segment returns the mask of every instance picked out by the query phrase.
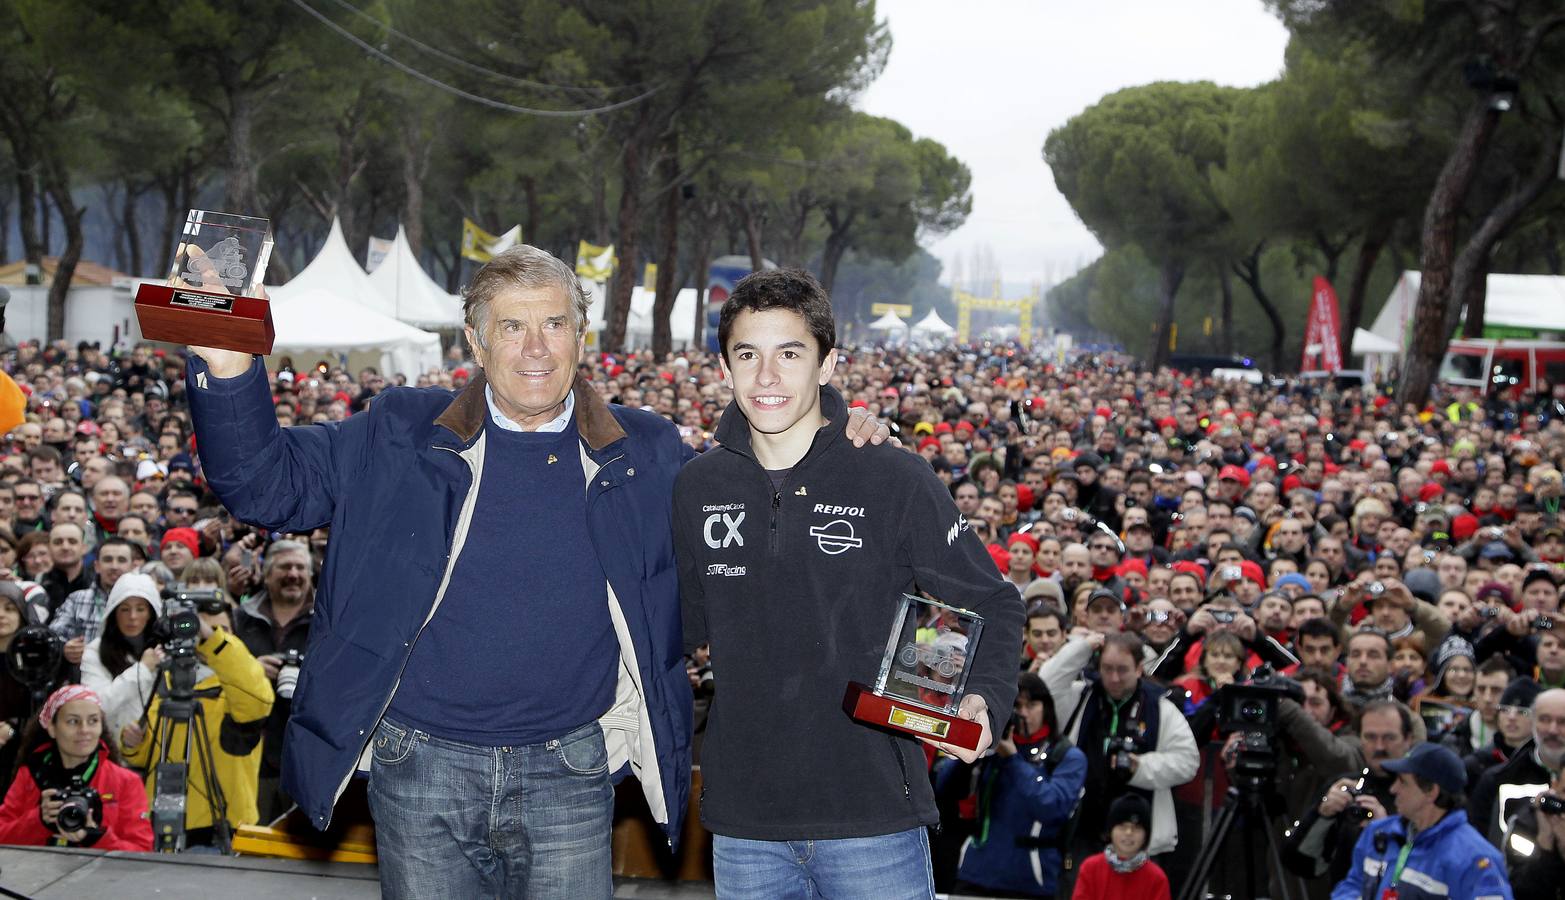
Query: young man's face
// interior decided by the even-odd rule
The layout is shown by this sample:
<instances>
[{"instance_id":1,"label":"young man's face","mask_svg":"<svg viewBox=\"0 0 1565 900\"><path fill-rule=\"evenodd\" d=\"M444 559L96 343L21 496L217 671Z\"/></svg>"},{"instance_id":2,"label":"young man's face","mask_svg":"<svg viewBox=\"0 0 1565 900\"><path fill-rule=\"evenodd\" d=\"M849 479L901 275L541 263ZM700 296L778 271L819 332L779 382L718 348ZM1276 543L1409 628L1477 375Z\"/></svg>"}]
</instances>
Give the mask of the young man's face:
<instances>
[{"instance_id":1,"label":"young man's face","mask_svg":"<svg viewBox=\"0 0 1565 900\"><path fill-rule=\"evenodd\" d=\"M735 317L721 367L752 430L775 436L787 432L802 421L813 422L818 414L819 387L828 383L836 362L835 349L820 358L817 341L809 330L802 315L789 310L773 309L762 311L746 310Z\"/></svg>"},{"instance_id":2,"label":"young man's face","mask_svg":"<svg viewBox=\"0 0 1565 900\"><path fill-rule=\"evenodd\" d=\"M1046 659L1051 657L1065 639L1059 618L1051 615L1034 617L1028 620L1026 637L1029 647L1036 656Z\"/></svg>"}]
</instances>

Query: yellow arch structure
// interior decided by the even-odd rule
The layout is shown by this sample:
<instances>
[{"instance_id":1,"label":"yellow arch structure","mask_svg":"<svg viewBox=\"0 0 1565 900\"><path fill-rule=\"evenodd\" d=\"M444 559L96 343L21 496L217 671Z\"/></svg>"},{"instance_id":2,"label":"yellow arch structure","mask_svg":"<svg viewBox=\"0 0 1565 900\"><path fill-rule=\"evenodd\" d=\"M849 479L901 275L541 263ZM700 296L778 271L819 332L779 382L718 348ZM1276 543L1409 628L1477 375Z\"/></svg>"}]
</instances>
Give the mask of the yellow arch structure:
<instances>
[{"instance_id":1,"label":"yellow arch structure","mask_svg":"<svg viewBox=\"0 0 1565 900\"><path fill-rule=\"evenodd\" d=\"M971 335L971 314L973 310L1018 312L1019 316L1018 329L1018 342L1025 347L1030 345L1032 334L1031 324L1033 308L1038 299L1036 294L1017 299L1002 299L998 296L1000 287L996 284L994 297L980 298L959 290L953 290L953 298L958 310L957 337L960 344L969 342Z\"/></svg>"}]
</instances>

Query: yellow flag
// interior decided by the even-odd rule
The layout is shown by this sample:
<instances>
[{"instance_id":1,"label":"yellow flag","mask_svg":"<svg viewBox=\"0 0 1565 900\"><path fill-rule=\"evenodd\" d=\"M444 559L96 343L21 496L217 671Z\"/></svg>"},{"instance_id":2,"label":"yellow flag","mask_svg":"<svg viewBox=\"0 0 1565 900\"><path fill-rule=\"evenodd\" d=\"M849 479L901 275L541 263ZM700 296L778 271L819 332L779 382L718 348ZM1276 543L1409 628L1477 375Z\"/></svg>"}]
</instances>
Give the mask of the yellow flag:
<instances>
[{"instance_id":1,"label":"yellow flag","mask_svg":"<svg viewBox=\"0 0 1565 900\"><path fill-rule=\"evenodd\" d=\"M613 245L599 246L580 240L576 265L577 275L591 281L605 281L613 274L614 264Z\"/></svg>"},{"instance_id":2,"label":"yellow flag","mask_svg":"<svg viewBox=\"0 0 1565 900\"><path fill-rule=\"evenodd\" d=\"M461 256L481 263L486 262L505 250L521 242L521 229L518 224L503 234L495 235L484 230L471 220L464 217L461 251Z\"/></svg>"},{"instance_id":3,"label":"yellow flag","mask_svg":"<svg viewBox=\"0 0 1565 900\"><path fill-rule=\"evenodd\" d=\"M656 264L649 263L645 265L643 280L643 288L647 291L654 291L656 288L657 270L658 268Z\"/></svg>"}]
</instances>

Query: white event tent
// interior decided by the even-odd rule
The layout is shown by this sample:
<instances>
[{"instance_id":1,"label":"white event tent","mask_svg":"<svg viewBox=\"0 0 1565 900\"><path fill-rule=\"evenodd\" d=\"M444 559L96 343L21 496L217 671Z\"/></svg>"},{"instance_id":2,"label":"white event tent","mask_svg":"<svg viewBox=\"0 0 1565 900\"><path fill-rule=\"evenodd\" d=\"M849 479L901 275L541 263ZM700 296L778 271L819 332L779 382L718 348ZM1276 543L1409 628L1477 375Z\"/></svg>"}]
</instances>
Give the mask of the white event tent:
<instances>
[{"instance_id":1,"label":"white event tent","mask_svg":"<svg viewBox=\"0 0 1565 900\"><path fill-rule=\"evenodd\" d=\"M425 371L441 366L440 336L404 323L383 312L389 305L350 252L338 221L334 220L320 253L297 275L286 284L268 288L276 333L273 357L348 354L350 368L372 365L386 375L401 373L411 380ZM307 365L307 360L295 359L296 365Z\"/></svg>"},{"instance_id":2,"label":"white event tent","mask_svg":"<svg viewBox=\"0 0 1565 900\"><path fill-rule=\"evenodd\" d=\"M428 276L413 254L406 238L405 230L400 226L388 254L367 278L377 292L378 310L408 324L427 329L459 329L464 325L461 297L447 292Z\"/></svg>"},{"instance_id":3,"label":"white event tent","mask_svg":"<svg viewBox=\"0 0 1565 900\"><path fill-rule=\"evenodd\" d=\"M275 368L276 356L292 356L296 368L311 365L317 357L347 354L349 369L358 369L369 364L388 377L400 372L411 382L421 373L441 367L440 336L408 325L353 301L319 290L291 292L282 298L272 295L272 313L276 336L268 368Z\"/></svg>"},{"instance_id":4,"label":"white event tent","mask_svg":"<svg viewBox=\"0 0 1565 900\"><path fill-rule=\"evenodd\" d=\"M894 332L905 332L909 326L904 321L894 313L889 311L869 325L872 330Z\"/></svg>"},{"instance_id":5,"label":"white event tent","mask_svg":"<svg viewBox=\"0 0 1565 900\"><path fill-rule=\"evenodd\" d=\"M1516 328L1539 332L1565 332L1565 276L1498 274L1491 274L1487 277L1484 326ZM1421 282L1421 272L1403 271L1384 306L1368 330L1374 335L1395 345L1399 354L1406 347ZM1355 347L1359 344L1355 334Z\"/></svg>"},{"instance_id":6,"label":"white event tent","mask_svg":"<svg viewBox=\"0 0 1565 900\"><path fill-rule=\"evenodd\" d=\"M912 327L914 336L925 338L938 338L949 337L955 333L955 329L944 321L938 314L932 307L928 314Z\"/></svg>"},{"instance_id":7,"label":"white event tent","mask_svg":"<svg viewBox=\"0 0 1565 900\"><path fill-rule=\"evenodd\" d=\"M638 285L632 288L631 309L627 318L626 344L629 351L651 346L653 324L653 308L655 293ZM692 343L697 291L691 287L678 291L670 321L673 348L678 350L687 347ZM601 332L606 326L606 311L607 292L603 283L584 281L583 285L589 296L588 331Z\"/></svg>"}]
</instances>

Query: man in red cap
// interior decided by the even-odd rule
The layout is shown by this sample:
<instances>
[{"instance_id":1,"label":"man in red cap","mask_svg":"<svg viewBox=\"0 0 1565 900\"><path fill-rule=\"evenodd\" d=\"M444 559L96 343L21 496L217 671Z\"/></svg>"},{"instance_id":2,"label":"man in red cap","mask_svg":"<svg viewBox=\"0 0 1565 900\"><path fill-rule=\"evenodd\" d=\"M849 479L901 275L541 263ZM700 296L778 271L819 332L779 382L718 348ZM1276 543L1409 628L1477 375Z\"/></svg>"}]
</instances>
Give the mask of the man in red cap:
<instances>
[{"instance_id":1,"label":"man in red cap","mask_svg":"<svg viewBox=\"0 0 1565 900\"><path fill-rule=\"evenodd\" d=\"M1245 491L1249 487L1251 480L1250 474L1240 466L1230 464L1222 467L1218 475L1218 497L1233 505L1239 503Z\"/></svg>"}]
</instances>

